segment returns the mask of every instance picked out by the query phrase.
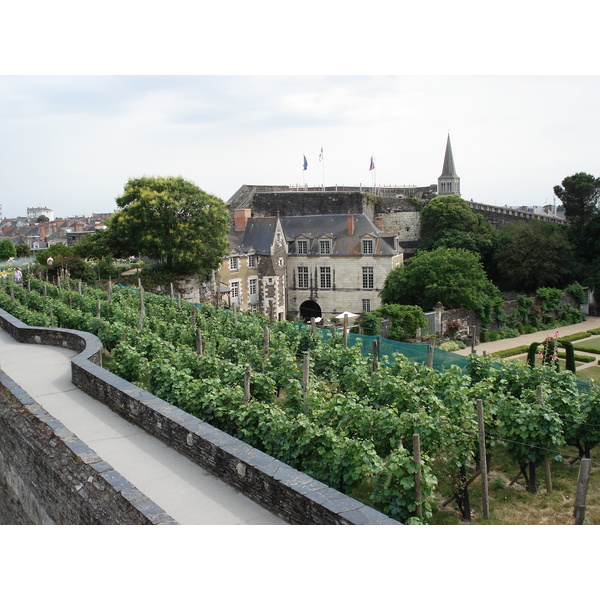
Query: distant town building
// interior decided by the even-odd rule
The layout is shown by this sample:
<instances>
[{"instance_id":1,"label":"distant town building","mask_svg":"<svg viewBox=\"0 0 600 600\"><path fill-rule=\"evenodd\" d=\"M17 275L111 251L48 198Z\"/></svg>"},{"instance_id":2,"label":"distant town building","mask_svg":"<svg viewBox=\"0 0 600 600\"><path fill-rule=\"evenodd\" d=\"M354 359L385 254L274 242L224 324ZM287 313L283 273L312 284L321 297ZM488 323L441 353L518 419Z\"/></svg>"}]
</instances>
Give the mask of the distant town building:
<instances>
[{"instance_id":1,"label":"distant town building","mask_svg":"<svg viewBox=\"0 0 600 600\"><path fill-rule=\"evenodd\" d=\"M49 221L54 221L55 217L54 216L54 211L46 207L37 207L33 208L27 207L27 218L32 219L36 219L42 216L48 217Z\"/></svg>"}]
</instances>

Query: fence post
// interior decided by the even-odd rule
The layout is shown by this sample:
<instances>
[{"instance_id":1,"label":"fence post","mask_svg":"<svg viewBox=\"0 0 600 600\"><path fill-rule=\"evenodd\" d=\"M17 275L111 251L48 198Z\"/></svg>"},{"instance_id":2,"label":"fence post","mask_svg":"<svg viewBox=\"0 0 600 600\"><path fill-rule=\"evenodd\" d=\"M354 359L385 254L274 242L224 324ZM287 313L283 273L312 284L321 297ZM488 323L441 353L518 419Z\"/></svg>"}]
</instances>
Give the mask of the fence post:
<instances>
[{"instance_id":1,"label":"fence post","mask_svg":"<svg viewBox=\"0 0 600 600\"><path fill-rule=\"evenodd\" d=\"M480 467L482 482L482 492L483 514L484 518L489 518L489 507L488 484L487 461L485 439L485 435L483 411L483 403L481 399L477 399L477 414L479 430L479 443Z\"/></svg>"},{"instance_id":2,"label":"fence post","mask_svg":"<svg viewBox=\"0 0 600 600\"><path fill-rule=\"evenodd\" d=\"M544 464L545 482L545 486L548 494L552 492L552 486L550 464L550 460L547 451L544 456ZM537 402L543 405L543 395L542 386L539 384L536 388Z\"/></svg>"},{"instance_id":3,"label":"fence post","mask_svg":"<svg viewBox=\"0 0 600 600\"><path fill-rule=\"evenodd\" d=\"M416 432L413 436L413 456L417 469L415 473L415 485L416 507L416 515L421 517L423 513L422 506L422 487L421 483L422 471L421 463L420 442L420 436Z\"/></svg>"},{"instance_id":4,"label":"fence post","mask_svg":"<svg viewBox=\"0 0 600 600\"><path fill-rule=\"evenodd\" d=\"M430 344L429 346L428 344L428 352L427 365L429 368L433 368L434 350L434 346Z\"/></svg>"},{"instance_id":5,"label":"fence post","mask_svg":"<svg viewBox=\"0 0 600 600\"><path fill-rule=\"evenodd\" d=\"M576 525L580 525L584 522L586 507L586 499L588 484L591 468L591 459L587 458L582 458L580 464L577 485L575 503L573 513Z\"/></svg>"}]
</instances>

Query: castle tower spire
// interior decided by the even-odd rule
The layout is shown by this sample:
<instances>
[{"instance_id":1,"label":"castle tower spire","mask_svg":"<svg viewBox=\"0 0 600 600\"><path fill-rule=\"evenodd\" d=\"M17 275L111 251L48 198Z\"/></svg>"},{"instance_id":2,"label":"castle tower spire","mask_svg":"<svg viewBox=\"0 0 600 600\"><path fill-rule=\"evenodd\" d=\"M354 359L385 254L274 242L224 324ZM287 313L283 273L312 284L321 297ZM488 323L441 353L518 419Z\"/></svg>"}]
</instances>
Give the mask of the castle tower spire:
<instances>
[{"instance_id":1,"label":"castle tower spire","mask_svg":"<svg viewBox=\"0 0 600 600\"><path fill-rule=\"evenodd\" d=\"M457 175L454 163L449 133L448 134L442 173L438 179L438 195L452 194L460 196L460 177Z\"/></svg>"}]
</instances>

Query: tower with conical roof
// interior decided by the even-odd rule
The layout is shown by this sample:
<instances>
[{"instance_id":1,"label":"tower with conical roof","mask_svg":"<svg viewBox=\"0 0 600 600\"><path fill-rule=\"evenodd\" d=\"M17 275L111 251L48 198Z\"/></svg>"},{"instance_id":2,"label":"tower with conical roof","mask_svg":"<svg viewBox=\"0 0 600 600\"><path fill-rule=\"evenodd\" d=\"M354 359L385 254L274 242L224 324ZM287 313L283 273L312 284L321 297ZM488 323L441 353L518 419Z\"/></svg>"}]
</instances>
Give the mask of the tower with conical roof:
<instances>
[{"instance_id":1,"label":"tower with conical roof","mask_svg":"<svg viewBox=\"0 0 600 600\"><path fill-rule=\"evenodd\" d=\"M460 196L460 177L456 174L449 133L448 135L442 173L438 179L438 195L442 195L451 194Z\"/></svg>"}]
</instances>

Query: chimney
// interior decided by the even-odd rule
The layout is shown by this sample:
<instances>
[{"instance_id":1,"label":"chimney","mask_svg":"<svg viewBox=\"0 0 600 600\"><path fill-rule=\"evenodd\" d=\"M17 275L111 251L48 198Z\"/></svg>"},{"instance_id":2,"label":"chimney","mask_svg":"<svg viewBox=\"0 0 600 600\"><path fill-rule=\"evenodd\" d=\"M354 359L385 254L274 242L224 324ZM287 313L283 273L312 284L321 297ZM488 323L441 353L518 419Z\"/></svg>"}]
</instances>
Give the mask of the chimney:
<instances>
[{"instance_id":1,"label":"chimney","mask_svg":"<svg viewBox=\"0 0 600 600\"><path fill-rule=\"evenodd\" d=\"M354 231L354 226L355 224L354 219L354 215L348 215L348 235L353 235Z\"/></svg>"},{"instance_id":2,"label":"chimney","mask_svg":"<svg viewBox=\"0 0 600 600\"><path fill-rule=\"evenodd\" d=\"M248 220L251 216L251 209L245 208L247 209L234 209L234 230L237 232L241 232L245 230Z\"/></svg>"},{"instance_id":3,"label":"chimney","mask_svg":"<svg viewBox=\"0 0 600 600\"><path fill-rule=\"evenodd\" d=\"M45 236L45 225L44 225L40 223L39 228L39 237L42 241Z\"/></svg>"}]
</instances>

